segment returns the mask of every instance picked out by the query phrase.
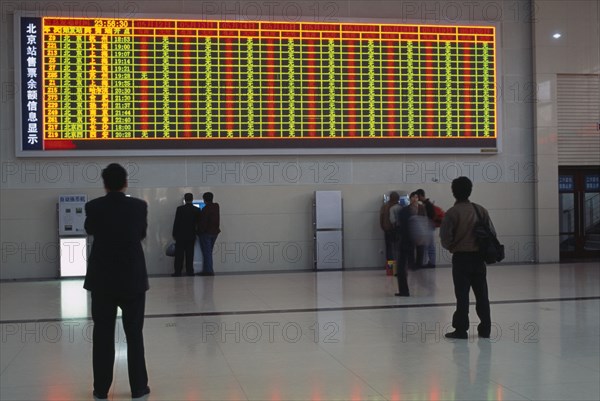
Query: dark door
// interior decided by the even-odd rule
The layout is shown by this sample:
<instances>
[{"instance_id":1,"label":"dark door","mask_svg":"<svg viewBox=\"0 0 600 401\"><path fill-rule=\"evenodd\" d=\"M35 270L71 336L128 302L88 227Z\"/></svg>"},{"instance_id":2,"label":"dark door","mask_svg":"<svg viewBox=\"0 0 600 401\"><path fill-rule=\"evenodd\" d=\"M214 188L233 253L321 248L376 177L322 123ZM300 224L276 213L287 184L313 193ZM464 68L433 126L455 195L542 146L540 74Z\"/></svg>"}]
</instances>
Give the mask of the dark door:
<instances>
[{"instance_id":1,"label":"dark door","mask_svg":"<svg viewBox=\"0 0 600 401\"><path fill-rule=\"evenodd\" d=\"M559 202L560 220L559 224L560 236L560 256L561 260L569 259L596 258L600 257L600 167L589 168L585 167L572 168L562 167L559 170Z\"/></svg>"}]
</instances>

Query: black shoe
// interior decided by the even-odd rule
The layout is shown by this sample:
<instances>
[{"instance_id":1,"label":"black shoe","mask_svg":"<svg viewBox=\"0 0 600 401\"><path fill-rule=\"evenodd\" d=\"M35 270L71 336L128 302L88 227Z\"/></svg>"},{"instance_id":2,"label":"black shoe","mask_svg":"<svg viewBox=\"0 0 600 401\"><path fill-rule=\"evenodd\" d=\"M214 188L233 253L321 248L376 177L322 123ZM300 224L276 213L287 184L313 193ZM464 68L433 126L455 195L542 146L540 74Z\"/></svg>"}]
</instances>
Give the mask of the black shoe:
<instances>
[{"instance_id":1,"label":"black shoe","mask_svg":"<svg viewBox=\"0 0 600 401\"><path fill-rule=\"evenodd\" d=\"M468 334L465 332L453 331L455 332L446 333L445 336L446 338L455 339L468 339Z\"/></svg>"},{"instance_id":2,"label":"black shoe","mask_svg":"<svg viewBox=\"0 0 600 401\"><path fill-rule=\"evenodd\" d=\"M199 276L213 276L216 274L213 272L201 272L196 274Z\"/></svg>"},{"instance_id":3,"label":"black shoe","mask_svg":"<svg viewBox=\"0 0 600 401\"><path fill-rule=\"evenodd\" d=\"M411 295L408 293L396 293L393 295L400 297L408 297Z\"/></svg>"},{"instance_id":4,"label":"black shoe","mask_svg":"<svg viewBox=\"0 0 600 401\"><path fill-rule=\"evenodd\" d=\"M188 272L187 274L186 272L186 276L192 276L196 275L192 272Z\"/></svg>"},{"instance_id":5,"label":"black shoe","mask_svg":"<svg viewBox=\"0 0 600 401\"><path fill-rule=\"evenodd\" d=\"M429 263L427 264L422 266L423 269L427 269L434 268L437 266L434 264Z\"/></svg>"},{"instance_id":6,"label":"black shoe","mask_svg":"<svg viewBox=\"0 0 600 401\"><path fill-rule=\"evenodd\" d=\"M143 390L139 392L132 393L132 398L140 398L150 393L150 389L149 386L145 386L147 387Z\"/></svg>"},{"instance_id":7,"label":"black shoe","mask_svg":"<svg viewBox=\"0 0 600 401\"><path fill-rule=\"evenodd\" d=\"M94 390L93 393L94 400L95 399L103 400L107 399L107 394L101 394Z\"/></svg>"},{"instance_id":8,"label":"black shoe","mask_svg":"<svg viewBox=\"0 0 600 401\"><path fill-rule=\"evenodd\" d=\"M478 333L478 337L481 338L489 339L490 337L490 333Z\"/></svg>"},{"instance_id":9,"label":"black shoe","mask_svg":"<svg viewBox=\"0 0 600 401\"><path fill-rule=\"evenodd\" d=\"M181 273L174 273L170 275L172 276L170 277L181 277Z\"/></svg>"}]
</instances>

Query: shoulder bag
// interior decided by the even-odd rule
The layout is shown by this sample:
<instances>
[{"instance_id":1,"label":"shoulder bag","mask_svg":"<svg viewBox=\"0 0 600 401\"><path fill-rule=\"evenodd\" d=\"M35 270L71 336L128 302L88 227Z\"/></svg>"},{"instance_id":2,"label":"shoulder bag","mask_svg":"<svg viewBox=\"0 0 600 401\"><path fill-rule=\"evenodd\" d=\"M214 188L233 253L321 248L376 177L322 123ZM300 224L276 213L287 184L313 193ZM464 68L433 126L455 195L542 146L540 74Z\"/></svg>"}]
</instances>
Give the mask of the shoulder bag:
<instances>
[{"instance_id":1,"label":"shoulder bag","mask_svg":"<svg viewBox=\"0 0 600 401\"><path fill-rule=\"evenodd\" d=\"M502 261L505 257L504 245L499 242L496 236L490 229L489 225L484 222L474 202L473 204L477 217L477 221L474 227L474 233L479 249L479 251L486 264L491 264Z\"/></svg>"}]
</instances>

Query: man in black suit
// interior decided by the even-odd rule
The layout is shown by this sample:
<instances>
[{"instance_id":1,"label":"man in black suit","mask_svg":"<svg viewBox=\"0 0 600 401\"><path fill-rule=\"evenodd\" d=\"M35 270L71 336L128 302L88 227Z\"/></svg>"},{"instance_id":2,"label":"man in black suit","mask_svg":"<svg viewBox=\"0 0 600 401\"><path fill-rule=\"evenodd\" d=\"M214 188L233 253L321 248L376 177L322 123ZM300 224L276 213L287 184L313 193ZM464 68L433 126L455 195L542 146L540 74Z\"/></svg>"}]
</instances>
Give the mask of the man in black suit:
<instances>
[{"instance_id":1,"label":"man in black suit","mask_svg":"<svg viewBox=\"0 0 600 401\"><path fill-rule=\"evenodd\" d=\"M193 193L185 193L184 198L185 204L177 208L172 233L175 240L175 249L174 272L172 276L176 277L181 276L183 268L183 261L185 256L186 275L194 276L193 264L194 254L194 247L196 238L197 224L201 210L193 205Z\"/></svg>"},{"instance_id":2,"label":"man in black suit","mask_svg":"<svg viewBox=\"0 0 600 401\"><path fill-rule=\"evenodd\" d=\"M144 353L143 329L145 306L145 293L149 288L144 255L141 242L146 237L147 223L147 205L145 201L126 196L124 192L127 186L127 172L121 165L114 163L107 166L102 172L106 195L88 202L85 207L86 213L85 228L88 234L93 236L93 243L84 284L84 288L91 291L91 311L94 324L93 333L93 353L94 397L98 399L106 399L112 382L115 353L115 326L118 306L122 311L122 320L127 342L127 356L130 387L134 399L150 393Z\"/></svg>"}]
</instances>

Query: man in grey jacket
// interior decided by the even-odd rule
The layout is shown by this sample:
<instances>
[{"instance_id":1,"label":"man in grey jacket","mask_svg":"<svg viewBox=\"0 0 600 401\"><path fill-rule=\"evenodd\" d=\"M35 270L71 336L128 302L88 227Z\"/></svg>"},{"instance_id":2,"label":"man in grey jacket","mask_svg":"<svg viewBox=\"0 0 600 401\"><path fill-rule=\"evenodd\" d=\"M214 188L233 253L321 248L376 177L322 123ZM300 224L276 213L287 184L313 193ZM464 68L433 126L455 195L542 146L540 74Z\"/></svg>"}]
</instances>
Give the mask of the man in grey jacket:
<instances>
[{"instance_id":1,"label":"man in grey jacket","mask_svg":"<svg viewBox=\"0 0 600 401\"><path fill-rule=\"evenodd\" d=\"M455 331L446 334L446 338L464 339L468 338L469 320L469 292L472 287L476 300L476 311L481 323L477 327L479 337L489 338L491 327L490 308L486 275L486 265L480 253L473 230L478 218L475 206L484 221L495 234L493 225L486 209L469 201L473 185L470 179L464 176L454 179L451 185L453 195L457 201L446 213L440 228L441 245L452 253L452 272L456 302L456 310L453 315L452 322Z\"/></svg>"}]
</instances>

